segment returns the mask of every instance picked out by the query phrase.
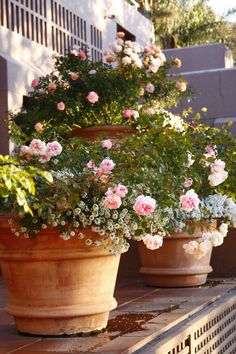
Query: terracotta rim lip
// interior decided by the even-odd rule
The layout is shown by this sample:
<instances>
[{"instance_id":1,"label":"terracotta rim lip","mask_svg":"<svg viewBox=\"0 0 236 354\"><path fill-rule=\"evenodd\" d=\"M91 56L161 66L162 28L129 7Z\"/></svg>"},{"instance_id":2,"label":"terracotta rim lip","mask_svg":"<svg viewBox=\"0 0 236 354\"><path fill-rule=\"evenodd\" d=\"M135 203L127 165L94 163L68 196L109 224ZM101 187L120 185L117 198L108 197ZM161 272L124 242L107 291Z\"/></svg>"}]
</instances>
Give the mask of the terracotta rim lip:
<instances>
[{"instance_id":1,"label":"terracotta rim lip","mask_svg":"<svg viewBox=\"0 0 236 354\"><path fill-rule=\"evenodd\" d=\"M121 125L110 125L98 126L94 126L83 128L78 128L74 130L69 133L69 137L74 137L79 136L77 137L82 137L90 135L95 137L103 134L110 133L111 135L112 136L125 134L130 133L135 133L137 128L133 125L123 125L119 124Z\"/></svg>"}]
</instances>

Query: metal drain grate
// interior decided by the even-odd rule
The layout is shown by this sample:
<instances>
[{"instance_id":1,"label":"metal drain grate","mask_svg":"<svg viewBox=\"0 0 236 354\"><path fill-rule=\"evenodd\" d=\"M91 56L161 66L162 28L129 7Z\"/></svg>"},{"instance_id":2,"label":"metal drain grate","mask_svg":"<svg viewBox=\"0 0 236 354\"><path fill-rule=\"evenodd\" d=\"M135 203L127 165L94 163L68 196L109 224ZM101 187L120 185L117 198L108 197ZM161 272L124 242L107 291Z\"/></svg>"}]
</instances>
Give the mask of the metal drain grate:
<instances>
[{"instance_id":1,"label":"metal drain grate","mask_svg":"<svg viewBox=\"0 0 236 354\"><path fill-rule=\"evenodd\" d=\"M149 346L142 350L140 350L140 353L147 354L224 354L236 354L236 291L234 291L200 311L196 316L183 322L162 336L153 341Z\"/></svg>"}]
</instances>

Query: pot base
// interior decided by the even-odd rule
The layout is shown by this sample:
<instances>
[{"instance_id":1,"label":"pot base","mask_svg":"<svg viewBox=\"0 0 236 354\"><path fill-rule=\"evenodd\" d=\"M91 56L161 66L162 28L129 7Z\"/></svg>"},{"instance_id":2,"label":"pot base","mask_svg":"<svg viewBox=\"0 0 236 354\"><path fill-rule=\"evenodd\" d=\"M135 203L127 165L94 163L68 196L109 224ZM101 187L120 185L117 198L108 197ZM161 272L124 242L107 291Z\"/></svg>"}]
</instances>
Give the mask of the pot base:
<instances>
[{"instance_id":1,"label":"pot base","mask_svg":"<svg viewBox=\"0 0 236 354\"><path fill-rule=\"evenodd\" d=\"M109 313L108 311L103 313L93 315L89 315L71 318L53 318L49 319L35 318L32 319L28 318L23 318L15 317L15 321L17 330L22 333L26 333L31 335L35 335L42 336L42 335L49 336L72 335L79 334L88 334L95 331L99 331L105 328L108 320Z\"/></svg>"},{"instance_id":2,"label":"pot base","mask_svg":"<svg viewBox=\"0 0 236 354\"><path fill-rule=\"evenodd\" d=\"M177 288L197 286L205 284L207 279L207 274L191 275L172 275L174 276L168 275L149 275L145 274L144 277L145 284L149 286L162 287ZM141 268L140 272L143 273Z\"/></svg>"}]
</instances>

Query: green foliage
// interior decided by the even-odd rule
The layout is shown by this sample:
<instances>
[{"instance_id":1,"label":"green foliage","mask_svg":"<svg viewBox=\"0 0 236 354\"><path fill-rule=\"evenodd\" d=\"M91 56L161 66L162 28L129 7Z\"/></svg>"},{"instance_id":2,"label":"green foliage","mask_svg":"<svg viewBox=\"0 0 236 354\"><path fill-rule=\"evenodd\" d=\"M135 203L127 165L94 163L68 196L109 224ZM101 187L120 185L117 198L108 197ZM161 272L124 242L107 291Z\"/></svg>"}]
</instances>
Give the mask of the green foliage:
<instances>
[{"instance_id":1,"label":"green foliage","mask_svg":"<svg viewBox=\"0 0 236 354\"><path fill-rule=\"evenodd\" d=\"M49 182L52 182L52 177L50 173L46 171L41 171L31 166L24 167L20 165L19 161L10 156L4 156L0 155L0 210L12 212L19 207L19 211L23 214L24 213L29 213L33 216L32 211L29 205L28 199L30 195L33 196L35 195L35 177L40 176Z\"/></svg>"},{"instance_id":2,"label":"green foliage","mask_svg":"<svg viewBox=\"0 0 236 354\"><path fill-rule=\"evenodd\" d=\"M229 43L232 36L232 32L228 25L227 20L223 17L218 16L210 7L207 0L154 0L151 8L151 12L156 34L157 42L164 48L180 47L199 44L203 44L215 42L222 42ZM232 9L226 16L231 13L235 13L235 9ZM140 1L141 5L144 1Z\"/></svg>"}]
</instances>

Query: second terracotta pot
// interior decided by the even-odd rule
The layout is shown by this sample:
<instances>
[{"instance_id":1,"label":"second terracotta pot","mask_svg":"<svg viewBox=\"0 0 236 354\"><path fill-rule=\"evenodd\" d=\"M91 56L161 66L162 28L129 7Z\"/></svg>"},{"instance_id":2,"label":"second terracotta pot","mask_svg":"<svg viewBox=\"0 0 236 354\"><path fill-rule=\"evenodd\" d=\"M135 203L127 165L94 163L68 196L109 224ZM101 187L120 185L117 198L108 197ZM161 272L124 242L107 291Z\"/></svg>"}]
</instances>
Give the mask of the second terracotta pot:
<instances>
[{"instance_id":1,"label":"second terracotta pot","mask_svg":"<svg viewBox=\"0 0 236 354\"><path fill-rule=\"evenodd\" d=\"M210 265L211 251L205 256L200 259L195 258L194 256L185 252L182 246L190 240L190 238L196 240L202 237L202 230L198 230L191 236L185 232L174 233L171 237L165 237L163 245L160 249L152 250L147 249L143 242L137 242L141 265L140 272L144 275L145 283L150 286L167 287L187 287L201 285L206 282L208 273L212 272L212 268Z\"/></svg>"}]
</instances>

